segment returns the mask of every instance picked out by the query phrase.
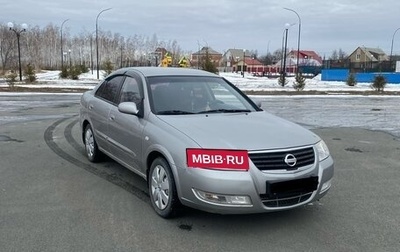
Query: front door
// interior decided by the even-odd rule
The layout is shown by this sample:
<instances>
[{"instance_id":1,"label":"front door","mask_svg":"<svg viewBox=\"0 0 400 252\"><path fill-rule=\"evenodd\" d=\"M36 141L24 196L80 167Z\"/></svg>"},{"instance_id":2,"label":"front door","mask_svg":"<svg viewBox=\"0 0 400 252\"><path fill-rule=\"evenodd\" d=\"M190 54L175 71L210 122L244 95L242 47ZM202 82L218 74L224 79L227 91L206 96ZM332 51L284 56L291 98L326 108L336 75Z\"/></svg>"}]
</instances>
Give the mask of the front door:
<instances>
[{"instance_id":1,"label":"front door","mask_svg":"<svg viewBox=\"0 0 400 252\"><path fill-rule=\"evenodd\" d=\"M118 161L122 163L130 169L141 174L143 177L145 174L143 164L140 163L142 152L142 134L144 126L143 121L139 115L132 115L119 112L117 106L113 106L111 109L110 114L109 128L108 128L110 152ZM124 102L132 102L136 103L137 107L141 109L142 96L137 79L130 77L126 77L121 90L119 99L119 103Z\"/></svg>"}]
</instances>

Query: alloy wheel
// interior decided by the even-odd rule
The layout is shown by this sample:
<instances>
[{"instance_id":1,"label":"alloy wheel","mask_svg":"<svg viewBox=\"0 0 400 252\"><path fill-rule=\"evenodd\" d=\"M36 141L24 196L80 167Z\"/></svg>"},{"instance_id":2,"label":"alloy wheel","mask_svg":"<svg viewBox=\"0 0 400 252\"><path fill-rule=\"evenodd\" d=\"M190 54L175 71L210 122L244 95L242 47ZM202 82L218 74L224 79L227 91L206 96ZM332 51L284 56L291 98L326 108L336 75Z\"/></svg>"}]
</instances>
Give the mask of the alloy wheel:
<instances>
[{"instance_id":1,"label":"alloy wheel","mask_svg":"<svg viewBox=\"0 0 400 252\"><path fill-rule=\"evenodd\" d=\"M154 169L151 176L151 188L152 198L153 200L155 205L161 210L163 210L168 206L170 197L170 183L168 175L164 167L160 165L157 165Z\"/></svg>"}]
</instances>

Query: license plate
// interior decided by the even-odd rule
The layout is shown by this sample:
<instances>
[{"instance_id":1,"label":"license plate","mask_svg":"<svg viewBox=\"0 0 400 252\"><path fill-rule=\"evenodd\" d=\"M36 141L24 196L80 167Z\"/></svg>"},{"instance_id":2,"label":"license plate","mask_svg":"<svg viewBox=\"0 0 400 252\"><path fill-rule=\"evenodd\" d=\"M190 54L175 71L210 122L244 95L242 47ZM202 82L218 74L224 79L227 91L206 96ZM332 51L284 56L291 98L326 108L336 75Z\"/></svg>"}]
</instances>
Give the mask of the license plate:
<instances>
[{"instance_id":1,"label":"license plate","mask_svg":"<svg viewBox=\"0 0 400 252\"><path fill-rule=\"evenodd\" d=\"M294 194L303 194L308 193L314 191L318 188L318 177L308 177L310 178L305 178L293 180L279 182L271 183L267 182L266 185L267 185L266 190L266 194L270 196L276 196Z\"/></svg>"}]
</instances>

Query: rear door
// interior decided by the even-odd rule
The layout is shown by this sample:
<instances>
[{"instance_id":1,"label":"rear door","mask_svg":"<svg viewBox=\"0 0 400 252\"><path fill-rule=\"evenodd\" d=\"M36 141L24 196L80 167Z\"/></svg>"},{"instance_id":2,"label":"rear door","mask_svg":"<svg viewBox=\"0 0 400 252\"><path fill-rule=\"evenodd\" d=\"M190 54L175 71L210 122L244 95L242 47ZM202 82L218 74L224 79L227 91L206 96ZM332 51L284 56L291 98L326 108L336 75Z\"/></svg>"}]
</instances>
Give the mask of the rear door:
<instances>
[{"instance_id":1,"label":"rear door","mask_svg":"<svg viewBox=\"0 0 400 252\"><path fill-rule=\"evenodd\" d=\"M110 119L109 116L111 108L116 106L117 102L118 95L121 87L124 76L120 75L112 76L105 80L98 89L95 94L95 98L90 101L88 105L89 113L93 130L98 144L101 149L109 153L108 140L108 124Z\"/></svg>"}]
</instances>

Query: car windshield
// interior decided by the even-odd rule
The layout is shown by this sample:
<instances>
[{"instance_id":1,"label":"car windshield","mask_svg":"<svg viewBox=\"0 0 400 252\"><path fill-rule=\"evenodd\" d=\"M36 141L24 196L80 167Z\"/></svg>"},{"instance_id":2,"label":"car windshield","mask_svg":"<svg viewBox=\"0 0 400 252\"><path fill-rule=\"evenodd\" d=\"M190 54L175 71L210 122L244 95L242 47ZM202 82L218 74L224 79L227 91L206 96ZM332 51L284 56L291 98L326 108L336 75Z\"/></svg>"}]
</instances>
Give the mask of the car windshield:
<instances>
[{"instance_id":1,"label":"car windshield","mask_svg":"<svg viewBox=\"0 0 400 252\"><path fill-rule=\"evenodd\" d=\"M152 110L154 114L165 115L182 115L193 114L216 113L238 113L259 111L258 107L248 98L229 83L222 78L216 77L184 76L165 76L161 77L148 77L148 89L150 94Z\"/></svg>"}]
</instances>

